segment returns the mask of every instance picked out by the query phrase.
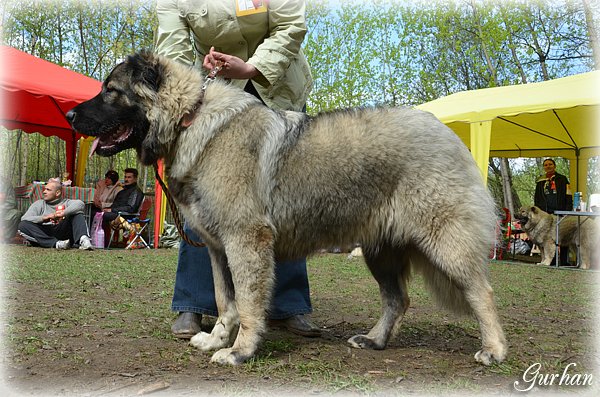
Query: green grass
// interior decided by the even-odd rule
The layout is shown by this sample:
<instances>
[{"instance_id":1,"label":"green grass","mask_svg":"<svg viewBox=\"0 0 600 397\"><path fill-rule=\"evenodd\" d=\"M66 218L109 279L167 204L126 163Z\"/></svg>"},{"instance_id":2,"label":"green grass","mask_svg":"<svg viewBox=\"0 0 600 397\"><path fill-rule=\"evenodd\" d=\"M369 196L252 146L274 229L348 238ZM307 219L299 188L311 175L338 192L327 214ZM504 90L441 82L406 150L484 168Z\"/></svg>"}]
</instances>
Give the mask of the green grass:
<instances>
[{"instance_id":1,"label":"green grass","mask_svg":"<svg viewBox=\"0 0 600 397\"><path fill-rule=\"evenodd\" d=\"M460 390L478 392L492 384L501 384L504 392L532 363L541 362L547 373L560 372L568 362L578 362L578 370L592 370L597 352L590 340L596 331L594 319L596 272L556 269L505 262L491 263L489 271L500 317L510 345L509 356L504 363L480 370L471 357L478 348L479 328L475 319L457 317L436 308L420 276L415 274L410 285L411 306L395 340L387 350L373 353L348 348L344 340L356 332L366 332L375 324L380 312L379 289L361 259L347 259L345 255L318 255L310 258L308 263L315 322L329 328L333 336L327 339L294 338L283 332L267 335L256 356L238 368L224 368L209 363L210 353L203 353L172 337L170 327L175 315L169 311L177 259L175 250L104 251L82 252L77 250L61 251L12 246L4 248L4 283L7 311L5 337L10 360L15 365L25 365L41 372L56 367L59 374L79 373L80 369L99 365L97 354L110 355L111 367L100 370L104 374L128 372L132 366L168 376L181 373L202 374L207 371L226 380L234 376L247 382L245 389L238 383L225 382L219 392L235 395L261 388L264 383L274 387L294 386L329 393L349 391L363 395L375 394L382 389L429 391L454 393Z\"/></svg>"}]
</instances>

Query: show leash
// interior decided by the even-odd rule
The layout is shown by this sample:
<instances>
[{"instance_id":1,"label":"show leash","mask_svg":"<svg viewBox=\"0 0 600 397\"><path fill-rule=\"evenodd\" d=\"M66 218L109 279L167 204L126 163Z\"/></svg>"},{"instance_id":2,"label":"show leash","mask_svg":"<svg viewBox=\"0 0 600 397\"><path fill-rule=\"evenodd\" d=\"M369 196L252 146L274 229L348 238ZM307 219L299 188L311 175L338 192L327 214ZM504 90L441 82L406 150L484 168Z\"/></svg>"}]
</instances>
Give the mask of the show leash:
<instances>
[{"instance_id":1,"label":"show leash","mask_svg":"<svg viewBox=\"0 0 600 397\"><path fill-rule=\"evenodd\" d=\"M203 94L206 89L209 83L212 83L216 78L216 76L223 66L223 62L220 61L216 61L216 64L206 77L201 89Z\"/></svg>"},{"instance_id":2,"label":"show leash","mask_svg":"<svg viewBox=\"0 0 600 397\"><path fill-rule=\"evenodd\" d=\"M173 215L174 221L177 228L179 234L184 241L190 245L196 247L204 247L207 245L205 243L192 240L185 232L183 226L179 212L177 208L177 204L173 198L171 193L162 179L159 173L158 164L154 162L155 177L165 194Z\"/></svg>"},{"instance_id":3,"label":"show leash","mask_svg":"<svg viewBox=\"0 0 600 397\"><path fill-rule=\"evenodd\" d=\"M183 226L176 202L173 198L171 193L162 179L159 173L158 164L154 162L153 166L155 171L155 177L165 194L173 215L174 221L179 234L184 241L190 245L196 247L206 247L205 243L192 240L185 232ZM202 86L202 96L204 96L204 92L209 84L215 80L218 73L222 68L223 64L221 61L217 61L217 63L207 76Z\"/></svg>"}]
</instances>

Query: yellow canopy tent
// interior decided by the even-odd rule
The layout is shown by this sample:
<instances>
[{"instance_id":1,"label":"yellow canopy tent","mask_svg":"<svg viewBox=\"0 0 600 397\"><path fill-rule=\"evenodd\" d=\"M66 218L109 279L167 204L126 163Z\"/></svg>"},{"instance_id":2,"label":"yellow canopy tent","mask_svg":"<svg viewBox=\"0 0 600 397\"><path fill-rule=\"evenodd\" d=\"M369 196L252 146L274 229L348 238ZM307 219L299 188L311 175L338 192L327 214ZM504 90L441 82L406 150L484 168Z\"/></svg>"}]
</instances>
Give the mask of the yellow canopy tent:
<instances>
[{"instance_id":1,"label":"yellow canopy tent","mask_svg":"<svg viewBox=\"0 0 600 397\"><path fill-rule=\"evenodd\" d=\"M562 157L570 160L571 168L570 174L571 190L585 192L588 158L600 154L599 117L600 91L600 70L543 82L459 92L418 106L419 109L431 112L454 131L470 149L486 181L489 157Z\"/></svg>"}]
</instances>

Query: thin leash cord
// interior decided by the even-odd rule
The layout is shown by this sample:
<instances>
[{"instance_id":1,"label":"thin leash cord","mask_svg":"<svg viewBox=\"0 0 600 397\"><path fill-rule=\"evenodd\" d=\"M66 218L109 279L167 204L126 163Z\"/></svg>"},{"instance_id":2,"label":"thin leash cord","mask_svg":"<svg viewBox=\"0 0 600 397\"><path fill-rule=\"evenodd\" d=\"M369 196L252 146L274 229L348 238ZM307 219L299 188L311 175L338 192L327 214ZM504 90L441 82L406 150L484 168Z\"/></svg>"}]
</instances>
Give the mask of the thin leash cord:
<instances>
[{"instance_id":1,"label":"thin leash cord","mask_svg":"<svg viewBox=\"0 0 600 397\"><path fill-rule=\"evenodd\" d=\"M206 247L205 243L195 241L191 240L184 230L176 204L169 190L166 186L159 174L158 169L158 164L154 163L155 176L166 196L174 218L175 224L179 234L184 241L190 245L196 247ZM209 83L215 80L217 74L222 68L223 64L221 61L217 61L217 63L207 76L202 87L203 94Z\"/></svg>"},{"instance_id":2,"label":"thin leash cord","mask_svg":"<svg viewBox=\"0 0 600 397\"><path fill-rule=\"evenodd\" d=\"M155 176L156 180L158 181L167 198L178 232L182 239L187 243L192 246L197 247L204 247L207 245L205 243L194 241L185 233L177 207L177 206L169 190L166 186L159 174L158 167L157 163L154 164Z\"/></svg>"}]
</instances>

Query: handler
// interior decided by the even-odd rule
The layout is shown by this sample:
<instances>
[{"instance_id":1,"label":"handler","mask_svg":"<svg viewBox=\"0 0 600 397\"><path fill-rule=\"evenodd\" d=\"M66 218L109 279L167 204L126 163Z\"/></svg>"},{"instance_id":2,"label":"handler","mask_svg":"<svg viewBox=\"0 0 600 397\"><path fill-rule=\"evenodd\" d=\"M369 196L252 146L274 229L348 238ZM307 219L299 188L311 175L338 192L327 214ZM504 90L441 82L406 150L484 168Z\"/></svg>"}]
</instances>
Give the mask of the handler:
<instances>
[{"instance_id":1,"label":"handler","mask_svg":"<svg viewBox=\"0 0 600 397\"><path fill-rule=\"evenodd\" d=\"M271 0L233 1L206 1L157 0L158 30L156 52L171 59L211 71L218 61L224 63L218 76L231 79L231 83L256 96L272 109L304 111L306 101L313 84L309 66L300 47L306 33L304 1ZM181 240L172 306L172 310L180 313L172 328L173 335L182 338L190 338L199 332L202 314L217 316L211 265L207 248L196 248ZM294 333L309 337L320 336L320 330L304 315L312 312L305 258L278 264L275 269L275 290L269 313L271 324L284 328ZM184 230L192 239L199 240L198 236L185 225Z\"/></svg>"}]
</instances>

